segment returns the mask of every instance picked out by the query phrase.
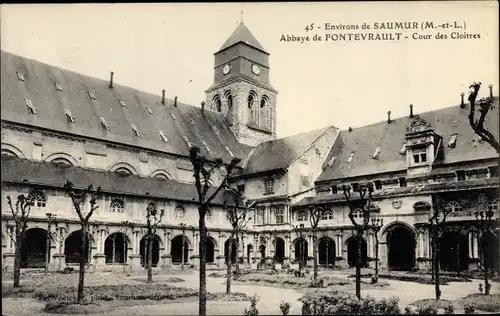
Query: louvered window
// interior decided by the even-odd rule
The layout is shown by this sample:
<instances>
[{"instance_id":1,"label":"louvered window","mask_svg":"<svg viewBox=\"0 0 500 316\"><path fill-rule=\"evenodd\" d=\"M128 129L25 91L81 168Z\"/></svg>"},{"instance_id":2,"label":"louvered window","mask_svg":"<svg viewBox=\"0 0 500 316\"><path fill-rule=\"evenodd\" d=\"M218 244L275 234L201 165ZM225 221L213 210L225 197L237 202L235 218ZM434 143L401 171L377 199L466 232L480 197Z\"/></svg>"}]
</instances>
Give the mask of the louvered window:
<instances>
[{"instance_id":1,"label":"louvered window","mask_svg":"<svg viewBox=\"0 0 500 316\"><path fill-rule=\"evenodd\" d=\"M36 107L33 105L31 100L29 99L25 99L25 103L28 109L28 112L31 114L36 114Z\"/></svg>"}]
</instances>

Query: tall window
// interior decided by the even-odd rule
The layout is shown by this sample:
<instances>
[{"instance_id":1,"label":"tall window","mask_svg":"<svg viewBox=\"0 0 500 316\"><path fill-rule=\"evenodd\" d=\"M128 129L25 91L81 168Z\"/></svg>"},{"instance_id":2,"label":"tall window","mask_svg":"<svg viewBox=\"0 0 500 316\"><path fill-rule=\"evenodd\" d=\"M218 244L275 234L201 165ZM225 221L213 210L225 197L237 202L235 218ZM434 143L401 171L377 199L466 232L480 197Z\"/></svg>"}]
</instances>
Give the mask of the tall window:
<instances>
[{"instance_id":1,"label":"tall window","mask_svg":"<svg viewBox=\"0 0 500 316\"><path fill-rule=\"evenodd\" d=\"M254 91L250 91L250 93L247 99L248 107L250 111L250 118L252 123L257 124L258 124L258 115L259 113L258 106L255 105L257 97Z\"/></svg>"},{"instance_id":2,"label":"tall window","mask_svg":"<svg viewBox=\"0 0 500 316\"><path fill-rule=\"evenodd\" d=\"M488 209L489 211L498 212L499 207L499 203L498 199L494 198L494 199L489 200L488 205Z\"/></svg>"},{"instance_id":3,"label":"tall window","mask_svg":"<svg viewBox=\"0 0 500 316\"><path fill-rule=\"evenodd\" d=\"M29 194L28 198L30 201L30 205L34 207L46 207L46 196L40 191L33 191Z\"/></svg>"},{"instance_id":4,"label":"tall window","mask_svg":"<svg viewBox=\"0 0 500 316\"><path fill-rule=\"evenodd\" d=\"M175 218L179 219L183 219L185 216L185 211L183 207L181 206L177 206L175 209L174 214Z\"/></svg>"},{"instance_id":5,"label":"tall window","mask_svg":"<svg viewBox=\"0 0 500 316\"><path fill-rule=\"evenodd\" d=\"M308 217L308 215L306 211L299 211L297 215L297 221L304 222L302 221L307 221Z\"/></svg>"},{"instance_id":6,"label":"tall window","mask_svg":"<svg viewBox=\"0 0 500 316\"><path fill-rule=\"evenodd\" d=\"M110 211L116 213L124 213L124 203L122 200L118 199L115 199L111 201L110 207Z\"/></svg>"},{"instance_id":7,"label":"tall window","mask_svg":"<svg viewBox=\"0 0 500 316\"><path fill-rule=\"evenodd\" d=\"M268 129L271 129L271 110L269 98L265 95L264 95L261 100L260 105L260 125Z\"/></svg>"},{"instance_id":8,"label":"tall window","mask_svg":"<svg viewBox=\"0 0 500 316\"><path fill-rule=\"evenodd\" d=\"M354 218L362 218L363 216L363 210L359 208L358 208L354 210L353 214Z\"/></svg>"},{"instance_id":9,"label":"tall window","mask_svg":"<svg viewBox=\"0 0 500 316\"><path fill-rule=\"evenodd\" d=\"M413 151L413 161L415 164L428 162L427 161L427 151L426 147L421 147L417 148L414 148Z\"/></svg>"},{"instance_id":10,"label":"tall window","mask_svg":"<svg viewBox=\"0 0 500 316\"><path fill-rule=\"evenodd\" d=\"M260 206L256 208L256 224L264 224L265 222L265 207L261 206Z\"/></svg>"},{"instance_id":11,"label":"tall window","mask_svg":"<svg viewBox=\"0 0 500 316\"><path fill-rule=\"evenodd\" d=\"M274 179L270 177L265 180L265 194L273 194L274 192Z\"/></svg>"},{"instance_id":12,"label":"tall window","mask_svg":"<svg viewBox=\"0 0 500 316\"><path fill-rule=\"evenodd\" d=\"M284 207L280 206L276 207L274 207L275 218L276 220L276 224L283 224L285 221L284 210L285 212Z\"/></svg>"}]
</instances>

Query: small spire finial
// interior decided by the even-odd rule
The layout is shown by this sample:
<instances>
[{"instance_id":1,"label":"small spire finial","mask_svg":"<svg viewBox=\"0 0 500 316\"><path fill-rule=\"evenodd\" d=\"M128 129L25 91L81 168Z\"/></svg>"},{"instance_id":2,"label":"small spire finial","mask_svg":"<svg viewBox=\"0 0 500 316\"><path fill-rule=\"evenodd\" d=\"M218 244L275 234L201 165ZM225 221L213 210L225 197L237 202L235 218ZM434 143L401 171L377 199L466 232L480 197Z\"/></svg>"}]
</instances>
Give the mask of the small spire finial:
<instances>
[{"instance_id":1,"label":"small spire finial","mask_svg":"<svg viewBox=\"0 0 500 316\"><path fill-rule=\"evenodd\" d=\"M243 10L241 10L240 14L241 12L240 23L243 23Z\"/></svg>"}]
</instances>

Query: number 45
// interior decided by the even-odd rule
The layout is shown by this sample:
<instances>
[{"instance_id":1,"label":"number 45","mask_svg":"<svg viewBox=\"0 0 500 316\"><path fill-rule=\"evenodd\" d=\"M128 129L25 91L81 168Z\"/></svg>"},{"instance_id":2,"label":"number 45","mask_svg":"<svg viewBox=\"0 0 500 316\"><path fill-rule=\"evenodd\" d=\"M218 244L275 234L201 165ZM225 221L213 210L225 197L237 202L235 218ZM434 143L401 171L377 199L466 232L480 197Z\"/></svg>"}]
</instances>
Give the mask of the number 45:
<instances>
[{"instance_id":1,"label":"number 45","mask_svg":"<svg viewBox=\"0 0 500 316\"><path fill-rule=\"evenodd\" d=\"M313 30L314 28L314 23L310 23L312 24L306 26L305 29L307 31Z\"/></svg>"}]
</instances>

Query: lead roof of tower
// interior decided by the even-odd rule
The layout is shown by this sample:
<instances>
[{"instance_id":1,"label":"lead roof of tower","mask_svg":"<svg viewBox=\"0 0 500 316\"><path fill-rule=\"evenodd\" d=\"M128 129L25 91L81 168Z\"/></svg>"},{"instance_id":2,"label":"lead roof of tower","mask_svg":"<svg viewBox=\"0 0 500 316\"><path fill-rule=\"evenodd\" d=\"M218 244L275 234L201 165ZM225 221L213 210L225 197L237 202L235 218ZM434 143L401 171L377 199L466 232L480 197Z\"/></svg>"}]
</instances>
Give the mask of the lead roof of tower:
<instances>
[{"instance_id":1,"label":"lead roof of tower","mask_svg":"<svg viewBox=\"0 0 500 316\"><path fill-rule=\"evenodd\" d=\"M241 21L235 30L218 51L218 52L222 51L239 43L244 43L250 46L267 53L267 52L242 21Z\"/></svg>"}]
</instances>

